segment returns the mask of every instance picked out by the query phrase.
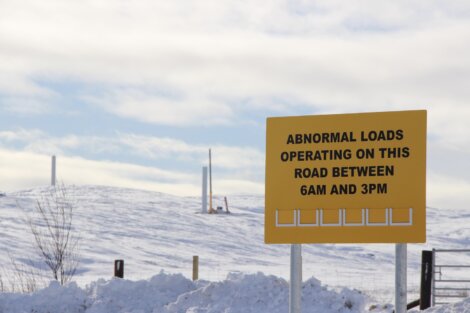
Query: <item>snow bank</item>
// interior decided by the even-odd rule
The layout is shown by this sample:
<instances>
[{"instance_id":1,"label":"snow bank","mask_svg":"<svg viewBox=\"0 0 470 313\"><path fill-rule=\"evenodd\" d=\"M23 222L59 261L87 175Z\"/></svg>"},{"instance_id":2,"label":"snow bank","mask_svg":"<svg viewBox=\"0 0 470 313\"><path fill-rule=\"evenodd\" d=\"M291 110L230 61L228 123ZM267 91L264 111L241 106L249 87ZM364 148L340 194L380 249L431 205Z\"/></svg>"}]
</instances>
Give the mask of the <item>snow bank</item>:
<instances>
[{"instance_id":1,"label":"snow bank","mask_svg":"<svg viewBox=\"0 0 470 313\"><path fill-rule=\"evenodd\" d=\"M177 301L168 305L163 312L170 313L190 312L195 313L217 313L221 312L232 313L257 313L261 312L272 313L283 313L288 312L288 300L289 292L288 283L281 278L273 276L266 276L261 273L248 275L242 274L230 274L225 281L210 284L193 292L178 297ZM340 313L363 312L365 304L365 297L358 292L345 289L338 293L321 286L320 282L313 277L303 284L303 298L302 302L303 312L322 313L335 312Z\"/></svg>"},{"instance_id":2,"label":"snow bank","mask_svg":"<svg viewBox=\"0 0 470 313\"><path fill-rule=\"evenodd\" d=\"M216 282L199 281L195 283L178 274L172 274L160 273L149 280L133 281L119 279L105 280L99 280L82 289L73 283L63 287L54 282L44 289L32 294L16 294L6 293L0 294L0 313L26 312L45 313L195 313L279 313L288 311L288 283L281 278L265 275L261 273L249 274L232 273L224 281ZM365 296L357 291L345 289L339 292L329 290L320 284L318 280L311 278L303 284L303 313L356 313L365 312Z\"/></svg>"},{"instance_id":3,"label":"snow bank","mask_svg":"<svg viewBox=\"0 0 470 313\"><path fill-rule=\"evenodd\" d=\"M32 294L14 294L6 293L0 294L0 313L21 313L26 312L43 313L80 313L85 312L88 305L88 298L86 292L78 287L75 283L71 283L65 287L60 286L59 282L53 281L48 287Z\"/></svg>"},{"instance_id":4,"label":"snow bank","mask_svg":"<svg viewBox=\"0 0 470 313\"><path fill-rule=\"evenodd\" d=\"M431 313L466 313L470 312L470 298L467 298L466 300L459 302L451 304L433 307L428 309L422 312Z\"/></svg>"},{"instance_id":5,"label":"snow bank","mask_svg":"<svg viewBox=\"0 0 470 313\"><path fill-rule=\"evenodd\" d=\"M166 274L162 272L149 280L131 281L119 279L114 279L110 281L100 280L87 286L87 290L90 307L84 312L91 313L103 313L132 312L136 313L153 312L160 312L164 306L176 300L178 296L194 290L196 287L194 283L184 277L180 274ZM153 310L158 308L158 311Z\"/></svg>"}]
</instances>

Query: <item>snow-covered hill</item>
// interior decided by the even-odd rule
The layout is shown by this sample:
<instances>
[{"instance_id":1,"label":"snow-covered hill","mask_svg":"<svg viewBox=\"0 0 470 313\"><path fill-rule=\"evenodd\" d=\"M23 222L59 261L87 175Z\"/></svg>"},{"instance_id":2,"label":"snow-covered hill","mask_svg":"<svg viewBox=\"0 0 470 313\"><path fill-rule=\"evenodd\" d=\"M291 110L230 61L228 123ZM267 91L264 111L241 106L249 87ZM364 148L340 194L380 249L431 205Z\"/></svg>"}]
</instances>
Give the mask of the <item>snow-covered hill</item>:
<instances>
[{"instance_id":1,"label":"snow-covered hill","mask_svg":"<svg viewBox=\"0 0 470 313\"><path fill-rule=\"evenodd\" d=\"M263 238L264 200L262 196L228 196L231 214L201 215L200 198L174 196L157 192L98 186L68 186L69 192L77 203L74 224L81 237L81 262L76 280L80 286L102 278L111 278L115 259L125 259L125 278L136 280L151 277L163 270L167 273L180 273L189 278L191 274L192 255L200 255L200 278L212 281L223 280L229 272L255 273L260 271L267 275L273 275L287 279L289 274L289 245L266 245ZM381 302L393 302L394 258L394 245L377 244L347 245L324 244L320 245L303 245L303 275L305 280L313 276L320 280L324 285L356 288ZM7 194L0 198L0 250L10 252L0 254L0 262L5 267L10 263L9 255L21 261L34 256L32 237L24 222L25 213L33 209L37 198L48 192L49 186ZM428 234L428 244L408 244L409 257L408 284L413 295L418 294L421 250L435 248L466 248L470 241L470 213L447 209L428 208L427 216ZM222 197L216 198L215 205L222 205Z\"/></svg>"}]
</instances>

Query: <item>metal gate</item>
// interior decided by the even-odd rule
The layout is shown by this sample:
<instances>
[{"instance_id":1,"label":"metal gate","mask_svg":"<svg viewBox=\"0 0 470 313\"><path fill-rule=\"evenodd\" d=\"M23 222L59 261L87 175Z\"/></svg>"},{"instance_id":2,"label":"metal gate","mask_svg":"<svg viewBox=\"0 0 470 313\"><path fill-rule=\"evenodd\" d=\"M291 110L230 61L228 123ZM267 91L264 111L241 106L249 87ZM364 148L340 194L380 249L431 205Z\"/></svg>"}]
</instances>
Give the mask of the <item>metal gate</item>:
<instances>
[{"instance_id":1,"label":"metal gate","mask_svg":"<svg viewBox=\"0 0 470 313\"><path fill-rule=\"evenodd\" d=\"M470 249L432 249L433 266L432 293L432 305L446 304L458 301L464 298L470 297Z\"/></svg>"}]
</instances>

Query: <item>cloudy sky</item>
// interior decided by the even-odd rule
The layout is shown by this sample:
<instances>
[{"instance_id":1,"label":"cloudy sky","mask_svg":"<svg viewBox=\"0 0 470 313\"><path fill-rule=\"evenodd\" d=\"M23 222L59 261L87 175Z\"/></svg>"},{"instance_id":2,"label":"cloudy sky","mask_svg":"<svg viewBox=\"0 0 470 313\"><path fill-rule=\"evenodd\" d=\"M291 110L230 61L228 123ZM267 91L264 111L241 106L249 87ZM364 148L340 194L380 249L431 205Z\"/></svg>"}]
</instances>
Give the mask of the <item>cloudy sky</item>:
<instances>
[{"instance_id":1,"label":"cloudy sky","mask_svg":"<svg viewBox=\"0 0 470 313\"><path fill-rule=\"evenodd\" d=\"M355 0L351 1L279 0L262 1L218 0L139 1L119 0L58 0L28 1L0 0L0 190L8 191L50 184L50 155L58 155L58 178L69 184L99 184L149 189L181 195L200 195L201 166L206 164L208 147L213 148L214 170L214 193L264 193L265 119L274 116L421 109L428 109L428 206L465 208L470 199L470 2L466 0L447 1L419 0Z\"/></svg>"}]
</instances>

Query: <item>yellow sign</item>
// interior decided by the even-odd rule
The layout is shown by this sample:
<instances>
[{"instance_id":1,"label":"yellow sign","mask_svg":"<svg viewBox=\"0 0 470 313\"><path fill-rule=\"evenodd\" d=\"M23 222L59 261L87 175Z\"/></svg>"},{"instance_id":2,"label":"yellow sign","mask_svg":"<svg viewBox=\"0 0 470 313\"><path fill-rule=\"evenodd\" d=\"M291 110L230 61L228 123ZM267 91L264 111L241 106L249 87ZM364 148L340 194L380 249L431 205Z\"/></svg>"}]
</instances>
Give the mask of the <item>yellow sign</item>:
<instances>
[{"instance_id":1,"label":"yellow sign","mask_svg":"<svg viewBox=\"0 0 470 313\"><path fill-rule=\"evenodd\" d=\"M265 243L417 243L426 241L426 214L425 210L426 184L426 110L410 111L308 116L267 118L265 218Z\"/></svg>"}]
</instances>

